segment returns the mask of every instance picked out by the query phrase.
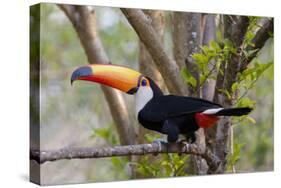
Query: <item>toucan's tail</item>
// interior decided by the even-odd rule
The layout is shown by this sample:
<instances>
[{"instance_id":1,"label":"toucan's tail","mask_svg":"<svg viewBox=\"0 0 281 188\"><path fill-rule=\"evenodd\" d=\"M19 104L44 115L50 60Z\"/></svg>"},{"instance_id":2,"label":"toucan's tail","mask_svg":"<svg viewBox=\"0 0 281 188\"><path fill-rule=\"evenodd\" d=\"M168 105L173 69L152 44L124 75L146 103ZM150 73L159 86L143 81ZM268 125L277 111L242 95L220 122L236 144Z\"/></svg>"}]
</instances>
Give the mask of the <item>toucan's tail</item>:
<instances>
[{"instance_id":1,"label":"toucan's tail","mask_svg":"<svg viewBox=\"0 0 281 188\"><path fill-rule=\"evenodd\" d=\"M249 114L252 110L252 108L246 107L243 107L239 108L223 108L209 109L201 113L206 114L208 114L218 116L240 116Z\"/></svg>"}]
</instances>

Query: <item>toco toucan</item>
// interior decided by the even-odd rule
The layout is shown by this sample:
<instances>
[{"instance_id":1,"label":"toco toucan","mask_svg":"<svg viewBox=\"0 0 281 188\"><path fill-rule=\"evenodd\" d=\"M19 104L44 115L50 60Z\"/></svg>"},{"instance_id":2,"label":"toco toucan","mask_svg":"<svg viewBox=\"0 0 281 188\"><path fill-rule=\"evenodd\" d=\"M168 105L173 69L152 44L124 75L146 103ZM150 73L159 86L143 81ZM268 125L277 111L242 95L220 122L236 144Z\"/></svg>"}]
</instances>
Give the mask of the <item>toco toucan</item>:
<instances>
[{"instance_id":1,"label":"toco toucan","mask_svg":"<svg viewBox=\"0 0 281 188\"><path fill-rule=\"evenodd\" d=\"M209 128L215 125L221 116L238 116L247 115L252 109L248 107L236 108L225 108L220 105L213 102L198 98L172 95L165 95L153 80L132 69L126 67L108 64L109 65L101 64L96 64L92 65L88 65L77 68L72 74L71 79L71 84L76 80L83 80L100 83L120 90L129 94L134 94L135 96L136 103L135 107L137 119L142 126L148 129L162 133L167 135L168 142L177 142L179 135L184 135L193 142L195 141L195 131L201 128Z\"/></svg>"}]
</instances>

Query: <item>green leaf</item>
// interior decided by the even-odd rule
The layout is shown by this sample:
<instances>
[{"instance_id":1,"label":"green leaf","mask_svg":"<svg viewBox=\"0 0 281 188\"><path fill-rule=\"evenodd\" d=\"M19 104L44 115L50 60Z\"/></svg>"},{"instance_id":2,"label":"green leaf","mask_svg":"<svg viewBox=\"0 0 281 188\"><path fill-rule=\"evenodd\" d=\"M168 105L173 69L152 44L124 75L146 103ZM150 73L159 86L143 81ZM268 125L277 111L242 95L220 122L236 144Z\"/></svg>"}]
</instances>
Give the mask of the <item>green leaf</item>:
<instances>
[{"instance_id":1,"label":"green leaf","mask_svg":"<svg viewBox=\"0 0 281 188\"><path fill-rule=\"evenodd\" d=\"M225 94L225 97L226 95L228 99L231 99L231 94L229 93L230 92L225 89L219 89L219 93L220 92L224 94Z\"/></svg>"},{"instance_id":2,"label":"green leaf","mask_svg":"<svg viewBox=\"0 0 281 188\"><path fill-rule=\"evenodd\" d=\"M261 63L256 63L257 67L257 77L260 77L262 73L266 70L271 66L274 64L271 62L268 63L263 64Z\"/></svg>"},{"instance_id":3,"label":"green leaf","mask_svg":"<svg viewBox=\"0 0 281 188\"><path fill-rule=\"evenodd\" d=\"M256 123L255 119L249 116L246 116L246 119L250 121L252 124L256 124Z\"/></svg>"},{"instance_id":4,"label":"green leaf","mask_svg":"<svg viewBox=\"0 0 281 188\"><path fill-rule=\"evenodd\" d=\"M233 93L237 90L238 86L238 82L236 82L232 84L231 89L232 93Z\"/></svg>"},{"instance_id":5,"label":"green leaf","mask_svg":"<svg viewBox=\"0 0 281 188\"><path fill-rule=\"evenodd\" d=\"M233 154L231 155L229 155L228 160L228 170L230 170L233 165L235 165L240 158L241 149L243 148L245 144L234 143L233 148Z\"/></svg>"},{"instance_id":6,"label":"green leaf","mask_svg":"<svg viewBox=\"0 0 281 188\"><path fill-rule=\"evenodd\" d=\"M98 129L94 129L94 131L92 135L93 137L97 136L101 137L105 139L109 137L110 133L109 134L109 129L107 128L100 128Z\"/></svg>"},{"instance_id":7,"label":"green leaf","mask_svg":"<svg viewBox=\"0 0 281 188\"><path fill-rule=\"evenodd\" d=\"M210 43L210 47L215 50L218 51L222 50L221 49L220 46L216 41L212 40Z\"/></svg>"},{"instance_id":8,"label":"green leaf","mask_svg":"<svg viewBox=\"0 0 281 188\"><path fill-rule=\"evenodd\" d=\"M238 101L237 102L236 106L239 107L253 107L254 106L256 102L246 97L242 98Z\"/></svg>"},{"instance_id":9,"label":"green leaf","mask_svg":"<svg viewBox=\"0 0 281 188\"><path fill-rule=\"evenodd\" d=\"M210 62L209 61L209 60L208 56L200 53L194 53L192 56L192 57L195 61L197 64L202 64Z\"/></svg>"},{"instance_id":10,"label":"green leaf","mask_svg":"<svg viewBox=\"0 0 281 188\"><path fill-rule=\"evenodd\" d=\"M196 80L189 72L186 68L182 68L180 72L185 81L186 82L194 88L196 87Z\"/></svg>"}]
</instances>

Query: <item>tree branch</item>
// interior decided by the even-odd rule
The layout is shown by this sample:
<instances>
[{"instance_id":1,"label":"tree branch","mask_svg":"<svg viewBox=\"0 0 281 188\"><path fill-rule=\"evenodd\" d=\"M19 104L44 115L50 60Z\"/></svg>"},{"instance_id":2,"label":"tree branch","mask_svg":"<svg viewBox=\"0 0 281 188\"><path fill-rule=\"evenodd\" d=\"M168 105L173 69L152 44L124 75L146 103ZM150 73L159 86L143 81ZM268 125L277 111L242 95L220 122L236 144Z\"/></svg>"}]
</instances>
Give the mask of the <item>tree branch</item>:
<instances>
[{"instance_id":1,"label":"tree branch","mask_svg":"<svg viewBox=\"0 0 281 188\"><path fill-rule=\"evenodd\" d=\"M245 34L249 25L249 17L247 16L239 16L239 18L237 18L237 20L232 23L231 32L230 40L234 43L235 47L239 48L242 43L244 39Z\"/></svg>"},{"instance_id":2,"label":"tree branch","mask_svg":"<svg viewBox=\"0 0 281 188\"><path fill-rule=\"evenodd\" d=\"M251 41L253 45L247 47L246 49L247 51L252 50L254 50L259 49L259 50L252 54L243 61L241 62L240 69L239 71L242 72L247 68L248 64L252 61L255 56L256 58L256 56L259 51L264 45L267 40L271 37L271 34L273 34L273 19L267 19L262 26L260 30L258 30L255 36L252 41Z\"/></svg>"},{"instance_id":3,"label":"tree branch","mask_svg":"<svg viewBox=\"0 0 281 188\"><path fill-rule=\"evenodd\" d=\"M123 146L119 146L103 148L68 148L57 150L41 150L43 151L35 150L30 150L30 159L36 161L41 164L42 164L48 161L53 161L67 159L75 159L98 158L102 158L118 156L141 155L153 154L166 153L193 154L193 155L202 156L206 160L208 164L211 169L216 169L220 166L220 162L218 158L212 153L208 150L204 150L195 144L185 144L185 145L178 143L173 144L163 143L160 144L156 143L149 144L129 145Z\"/></svg>"},{"instance_id":4,"label":"tree branch","mask_svg":"<svg viewBox=\"0 0 281 188\"><path fill-rule=\"evenodd\" d=\"M167 54L164 49L156 32L151 23L151 20L144 14L142 10L136 9L130 9L122 8L121 10L136 32L150 54L155 63L159 70L168 88L171 93L185 95L187 94L187 87L180 75L179 70L175 63Z\"/></svg>"}]
</instances>

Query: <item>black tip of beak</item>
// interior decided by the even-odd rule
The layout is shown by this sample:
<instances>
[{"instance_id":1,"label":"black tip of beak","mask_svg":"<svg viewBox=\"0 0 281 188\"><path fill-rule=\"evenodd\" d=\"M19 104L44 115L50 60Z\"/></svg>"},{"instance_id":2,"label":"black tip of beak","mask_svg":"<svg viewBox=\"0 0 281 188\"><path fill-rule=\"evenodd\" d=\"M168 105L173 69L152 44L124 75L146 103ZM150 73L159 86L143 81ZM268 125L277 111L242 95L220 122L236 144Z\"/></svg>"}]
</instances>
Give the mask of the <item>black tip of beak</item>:
<instances>
[{"instance_id":1,"label":"black tip of beak","mask_svg":"<svg viewBox=\"0 0 281 188\"><path fill-rule=\"evenodd\" d=\"M77 69L72 73L71 80L71 85L72 85L74 81L79 79L80 77L92 75L93 73L91 68L87 66L82 66L84 67L81 67Z\"/></svg>"}]
</instances>

